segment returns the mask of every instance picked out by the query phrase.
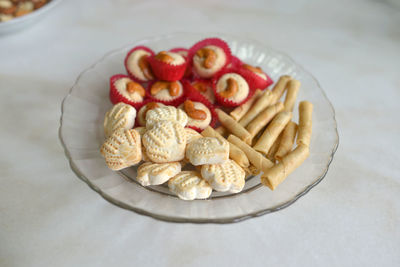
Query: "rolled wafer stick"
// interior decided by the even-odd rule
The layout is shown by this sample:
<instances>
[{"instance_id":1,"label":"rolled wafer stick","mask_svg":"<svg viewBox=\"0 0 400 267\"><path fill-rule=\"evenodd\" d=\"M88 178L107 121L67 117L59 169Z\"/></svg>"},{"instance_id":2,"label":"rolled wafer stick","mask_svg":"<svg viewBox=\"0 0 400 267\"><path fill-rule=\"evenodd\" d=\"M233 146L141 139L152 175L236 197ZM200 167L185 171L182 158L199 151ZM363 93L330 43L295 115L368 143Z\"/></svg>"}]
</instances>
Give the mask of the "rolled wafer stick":
<instances>
[{"instance_id":1,"label":"rolled wafer stick","mask_svg":"<svg viewBox=\"0 0 400 267\"><path fill-rule=\"evenodd\" d=\"M246 175L245 179L247 179L251 176L255 176L259 174L260 174L260 170L259 170L253 165L248 166L250 167L244 167L243 170L245 171Z\"/></svg>"},{"instance_id":2,"label":"rolled wafer stick","mask_svg":"<svg viewBox=\"0 0 400 267\"><path fill-rule=\"evenodd\" d=\"M298 133L297 142L296 140L297 145L303 144L307 146L309 146L311 138L312 130L312 120L313 104L307 101L301 101L299 105L299 118Z\"/></svg>"},{"instance_id":3,"label":"rolled wafer stick","mask_svg":"<svg viewBox=\"0 0 400 267\"><path fill-rule=\"evenodd\" d=\"M283 111L279 113L278 113L270 123L265 130L262 135L258 140L254 147L254 149L264 154L265 155L267 155L270 149L273 144L285 127L287 123L291 120L292 114L291 112L287 112Z\"/></svg>"},{"instance_id":4,"label":"rolled wafer stick","mask_svg":"<svg viewBox=\"0 0 400 267\"><path fill-rule=\"evenodd\" d=\"M272 97L272 94L270 90L265 90L263 94L257 99L248 111L239 121L239 122L241 126L246 127L260 112L268 106L270 105Z\"/></svg>"},{"instance_id":5,"label":"rolled wafer stick","mask_svg":"<svg viewBox=\"0 0 400 267\"><path fill-rule=\"evenodd\" d=\"M288 111L292 112L296 100L297 94L299 90L301 83L297 80L294 79L289 81L288 85L284 102L284 111Z\"/></svg>"},{"instance_id":6,"label":"rolled wafer stick","mask_svg":"<svg viewBox=\"0 0 400 267\"><path fill-rule=\"evenodd\" d=\"M254 94L248 101L241 105L235 108L234 110L230 112L230 116L234 118L237 121L239 121L248 111L256 100L262 95L262 91L259 89L257 89Z\"/></svg>"},{"instance_id":7,"label":"rolled wafer stick","mask_svg":"<svg viewBox=\"0 0 400 267\"><path fill-rule=\"evenodd\" d=\"M296 149L292 151L282 158L282 161L264 172L261 177L261 182L272 190L274 190L280 183L284 181L286 177L302 164L309 155L309 149L307 146L300 144Z\"/></svg>"},{"instance_id":8,"label":"rolled wafer stick","mask_svg":"<svg viewBox=\"0 0 400 267\"><path fill-rule=\"evenodd\" d=\"M255 166L258 170L265 172L274 165L271 161L266 158L260 153L255 150L250 146L237 137L233 135L229 135L228 140L230 142L234 144L240 148L246 155L251 164Z\"/></svg>"},{"instance_id":9,"label":"rolled wafer stick","mask_svg":"<svg viewBox=\"0 0 400 267\"><path fill-rule=\"evenodd\" d=\"M288 83L292 78L292 77L288 75L284 75L280 77L278 81L275 85L272 90L272 96L270 104L275 104L282 96L288 84Z\"/></svg>"},{"instance_id":10,"label":"rolled wafer stick","mask_svg":"<svg viewBox=\"0 0 400 267\"><path fill-rule=\"evenodd\" d=\"M250 166L249 161L245 153L233 143L228 142L229 144L229 157L233 160L240 166L241 166L242 168ZM206 137L210 137L225 138L212 128L213 127L208 126L208 127L204 129L201 133L202 135Z\"/></svg>"},{"instance_id":11,"label":"rolled wafer stick","mask_svg":"<svg viewBox=\"0 0 400 267\"><path fill-rule=\"evenodd\" d=\"M229 132L225 127L221 126L218 127L214 130L216 131L222 136L227 137L229 133Z\"/></svg>"},{"instance_id":12,"label":"rolled wafer stick","mask_svg":"<svg viewBox=\"0 0 400 267\"><path fill-rule=\"evenodd\" d=\"M216 109L217 114L219 118L220 123L231 133L235 135L241 139L248 144L250 144L252 138L250 134L247 130L231 117L223 111L219 109Z\"/></svg>"},{"instance_id":13,"label":"rolled wafer stick","mask_svg":"<svg viewBox=\"0 0 400 267\"><path fill-rule=\"evenodd\" d=\"M286 126L281 135L281 138L279 146L274 156L276 160L281 161L286 154L291 151L293 146L296 135L297 129L297 125L294 121L290 121Z\"/></svg>"},{"instance_id":14,"label":"rolled wafer stick","mask_svg":"<svg viewBox=\"0 0 400 267\"><path fill-rule=\"evenodd\" d=\"M276 114L283 110L284 106L282 102L279 102L274 105L272 105L266 108L253 119L246 127L252 138L258 134L274 117Z\"/></svg>"},{"instance_id":15,"label":"rolled wafer stick","mask_svg":"<svg viewBox=\"0 0 400 267\"><path fill-rule=\"evenodd\" d=\"M265 156L272 162L275 163L276 159L275 160L275 155L279 147L281 140L282 136L282 132L275 141L268 152L269 153Z\"/></svg>"}]
</instances>

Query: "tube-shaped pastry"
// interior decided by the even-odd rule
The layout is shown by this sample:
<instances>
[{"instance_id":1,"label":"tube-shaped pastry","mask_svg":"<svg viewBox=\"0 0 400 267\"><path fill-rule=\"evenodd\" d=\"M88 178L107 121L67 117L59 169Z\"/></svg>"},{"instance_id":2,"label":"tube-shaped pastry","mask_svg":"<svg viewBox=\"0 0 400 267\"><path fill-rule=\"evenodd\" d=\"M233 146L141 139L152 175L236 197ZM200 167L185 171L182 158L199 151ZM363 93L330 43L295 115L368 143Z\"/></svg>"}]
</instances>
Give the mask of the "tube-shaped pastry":
<instances>
[{"instance_id":1,"label":"tube-shaped pastry","mask_svg":"<svg viewBox=\"0 0 400 267\"><path fill-rule=\"evenodd\" d=\"M275 141L268 152L269 153L265 156L272 162L275 163L276 159L275 160L275 155L279 147L281 140L282 136L282 132Z\"/></svg>"},{"instance_id":2,"label":"tube-shaped pastry","mask_svg":"<svg viewBox=\"0 0 400 267\"><path fill-rule=\"evenodd\" d=\"M292 79L294 80L289 81L287 90L284 103L284 111L287 111L292 112L296 100L297 94L299 90L301 84L298 80Z\"/></svg>"},{"instance_id":3,"label":"tube-shaped pastry","mask_svg":"<svg viewBox=\"0 0 400 267\"><path fill-rule=\"evenodd\" d=\"M258 170L265 172L274 165L271 161L266 158L260 153L255 150L250 146L244 142L239 138L231 134L228 138L228 142L232 143L239 147L246 155L250 163L255 166Z\"/></svg>"},{"instance_id":4,"label":"tube-shaped pastry","mask_svg":"<svg viewBox=\"0 0 400 267\"><path fill-rule=\"evenodd\" d=\"M260 112L268 106L270 105L272 97L272 94L270 90L265 90L263 94L258 98L248 111L239 121L239 122L241 126L246 127Z\"/></svg>"},{"instance_id":5,"label":"tube-shaped pastry","mask_svg":"<svg viewBox=\"0 0 400 267\"><path fill-rule=\"evenodd\" d=\"M291 112L287 112L283 111L279 113L278 113L270 123L265 130L262 135L258 140L254 147L254 149L266 155L268 154L268 152L273 144L285 127L287 123L291 120L292 114Z\"/></svg>"},{"instance_id":6,"label":"tube-shaped pastry","mask_svg":"<svg viewBox=\"0 0 400 267\"><path fill-rule=\"evenodd\" d=\"M222 126L218 126L220 127L215 128L216 133L217 132L222 136L227 137L229 135L229 131L224 127Z\"/></svg>"},{"instance_id":7,"label":"tube-shaped pastry","mask_svg":"<svg viewBox=\"0 0 400 267\"><path fill-rule=\"evenodd\" d=\"M294 121L290 121L286 126L281 135L281 140L278 149L275 154L275 159L279 161L282 161L283 157L292 150L292 149L296 135L297 129L297 125Z\"/></svg>"},{"instance_id":8,"label":"tube-shaped pastry","mask_svg":"<svg viewBox=\"0 0 400 267\"><path fill-rule=\"evenodd\" d=\"M252 139L250 134L247 130L231 117L223 111L219 109L216 109L220 122L229 132L235 135L241 139L248 144L250 144Z\"/></svg>"},{"instance_id":9,"label":"tube-shaped pastry","mask_svg":"<svg viewBox=\"0 0 400 267\"><path fill-rule=\"evenodd\" d=\"M278 81L274 86L272 90L272 97L270 105L271 104L275 104L282 96L287 86L289 81L292 79L291 76L287 75L284 75L280 77Z\"/></svg>"},{"instance_id":10,"label":"tube-shaped pastry","mask_svg":"<svg viewBox=\"0 0 400 267\"><path fill-rule=\"evenodd\" d=\"M309 155L309 149L307 146L301 144L301 145L297 146L296 149L291 152L282 158L282 161L264 172L261 177L261 182L272 190L274 190L280 183L284 181L286 177L302 164Z\"/></svg>"},{"instance_id":11,"label":"tube-shaped pastry","mask_svg":"<svg viewBox=\"0 0 400 267\"><path fill-rule=\"evenodd\" d=\"M257 89L254 94L248 101L241 105L235 108L234 110L230 112L230 116L234 118L237 121L239 121L248 111L256 100L262 95L262 91L259 89Z\"/></svg>"},{"instance_id":12,"label":"tube-shaped pastry","mask_svg":"<svg viewBox=\"0 0 400 267\"><path fill-rule=\"evenodd\" d=\"M272 105L266 108L253 119L246 127L252 138L258 134L274 117L276 114L283 110L284 106L282 102L279 102L274 105Z\"/></svg>"},{"instance_id":13,"label":"tube-shaped pastry","mask_svg":"<svg viewBox=\"0 0 400 267\"><path fill-rule=\"evenodd\" d=\"M309 146L311 138L312 130L312 120L313 104L307 101L301 101L299 105L299 117L298 134L297 141L296 141L298 145L303 144L307 146Z\"/></svg>"},{"instance_id":14,"label":"tube-shaped pastry","mask_svg":"<svg viewBox=\"0 0 400 267\"><path fill-rule=\"evenodd\" d=\"M240 166L241 166L242 168L250 166L249 161L245 153L238 147L234 144L229 142L229 157L233 160ZM211 127L209 125L208 127L204 129L201 133L204 137L214 137L226 139Z\"/></svg>"}]
</instances>

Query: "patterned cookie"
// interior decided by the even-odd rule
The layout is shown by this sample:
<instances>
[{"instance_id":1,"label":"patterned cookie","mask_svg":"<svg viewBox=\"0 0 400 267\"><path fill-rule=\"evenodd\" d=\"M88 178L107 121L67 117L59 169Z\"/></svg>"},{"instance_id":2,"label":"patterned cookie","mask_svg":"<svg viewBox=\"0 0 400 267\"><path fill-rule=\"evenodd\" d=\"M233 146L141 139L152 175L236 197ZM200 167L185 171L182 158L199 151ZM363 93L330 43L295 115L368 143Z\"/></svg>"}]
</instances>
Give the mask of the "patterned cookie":
<instances>
[{"instance_id":1,"label":"patterned cookie","mask_svg":"<svg viewBox=\"0 0 400 267\"><path fill-rule=\"evenodd\" d=\"M187 144L188 144L197 139L202 137L203 136L196 131L190 128L185 128L186 135L187 139Z\"/></svg>"},{"instance_id":2,"label":"patterned cookie","mask_svg":"<svg viewBox=\"0 0 400 267\"><path fill-rule=\"evenodd\" d=\"M229 154L229 143L225 139L212 137L203 137L195 140L188 144L186 151L186 157L194 166L208 164L217 164L222 163L228 160Z\"/></svg>"},{"instance_id":3,"label":"patterned cookie","mask_svg":"<svg viewBox=\"0 0 400 267\"><path fill-rule=\"evenodd\" d=\"M113 106L112 109L107 112L104 119L104 128L105 136L108 137L116 130L121 128L126 129L131 129L134 125L136 116L136 112L135 108L130 105L121 102Z\"/></svg>"},{"instance_id":4,"label":"patterned cookie","mask_svg":"<svg viewBox=\"0 0 400 267\"><path fill-rule=\"evenodd\" d=\"M159 121L163 121L165 120L178 122L182 127L185 127L188 121L188 119L187 114L182 110L174 108L176 107L170 106L163 106L165 107L156 108L148 111L146 115L146 127L147 129L151 129L154 124Z\"/></svg>"},{"instance_id":5,"label":"patterned cookie","mask_svg":"<svg viewBox=\"0 0 400 267\"><path fill-rule=\"evenodd\" d=\"M155 123L151 129L146 131L142 138L143 144L146 150L146 153L150 160L157 163L172 162L179 161L183 159L185 155L186 139L186 133L184 128L178 122L172 121L160 121Z\"/></svg>"},{"instance_id":6,"label":"patterned cookie","mask_svg":"<svg viewBox=\"0 0 400 267\"><path fill-rule=\"evenodd\" d=\"M143 141L141 144L142 156L142 160L146 162L150 162L151 160L147 157L146 150L143 144ZM137 128L133 128L139 133L141 137L142 138L146 131L147 131L145 127L135 127Z\"/></svg>"},{"instance_id":7,"label":"patterned cookie","mask_svg":"<svg viewBox=\"0 0 400 267\"><path fill-rule=\"evenodd\" d=\"M105 141L100 150L101 154L105 157L106 162L109 168L113 170L118 170L138 164L142 158L141 143L140 134L136 130L132 129L118 129Z\"/></svg>"},{"instance_id":8,"label":"patterned cookie","mask_svg":"<svg viewBox=\"0 0 400 267\"><path fill-rule=\"evenodd\" d=\"M236 193L240 192L243 188L245 184L245 171L234 161L229 159L229 160L221 164L217 164L203 165L201 169L201 174L204 179L209 183L214 190L222 192L228 191L232 193Z\"/></svg>"},{"instance_id":9,"label":"patterned cookie","mask_svg":"<svg viewBox=\"0 0 400 267\"><path fill-rule=\"evenodd\" d=\"M167 181L172 177L180 173L181 169L181 165L179 162L167 163L152 163L148 162L139 166L136 179L140 183L144 186L155 185L162 184Z\"/></svg>"},{"instance_id":10,"label":"patterned cookie","mask_svg":"<svg viewBox=\"0 0 400 267\"><path fill-rule=\"evenodd\" d=\"M183 171L177 175L169 180L168 185L170 191L176 194L180 198L184 200L204 199L209 197L212 193L212 189L210 185L203 179L201 177L199 173L195 171Z\"/></svg>"}]
</instances>

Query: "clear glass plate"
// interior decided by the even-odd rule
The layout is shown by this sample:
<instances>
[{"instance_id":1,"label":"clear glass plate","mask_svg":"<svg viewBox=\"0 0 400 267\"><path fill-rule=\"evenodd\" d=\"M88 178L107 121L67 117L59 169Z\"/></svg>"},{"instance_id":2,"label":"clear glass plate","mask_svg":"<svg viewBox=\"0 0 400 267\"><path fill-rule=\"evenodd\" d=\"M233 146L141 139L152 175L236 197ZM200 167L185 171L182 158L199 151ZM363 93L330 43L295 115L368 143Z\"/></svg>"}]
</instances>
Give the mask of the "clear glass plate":
<instances>
[{"instance_id":1,"label":"clear glass plate","mask_svg":"<svg viewBox=\"0 0 400 267\"><path fill-rule=\"evenodd\" d=\"M109 53L79 76L75 84L63 101L59 135L72 169L79 177L104 198L117 206L162 220L177 222L210 223L231 223L277 211L290 205L321 181L325 175L338 145L338 136L334 110L322 89L314 77L286 55L258 42L238 37L212 33L201 34L195 33L177 33L168 35L145 39ZM184 201L171 194L165 186L143 187L135 182L136 168L130 168L117 172L109 170L98 150L104 141L103 120L106 111L112 107L108 97L109 87L109 77L114 74L125 73L123 60L128 50L137 45L146 45L157 51L175 47L189 47L197 41L210 36L217 36L227 41L235 55L250 64L260 66L276 81L280 75L288 74L301 81L302 85L297 100L308 100L314 104L313 123L313 132L309 158L274 191L261 185L259 177L252 177L246 183L245 189L241 193L235 194L213 192L212 196L206 200ZM296 105L293 120L298 121L297 106Z\"/></svg>"}]
</instances>

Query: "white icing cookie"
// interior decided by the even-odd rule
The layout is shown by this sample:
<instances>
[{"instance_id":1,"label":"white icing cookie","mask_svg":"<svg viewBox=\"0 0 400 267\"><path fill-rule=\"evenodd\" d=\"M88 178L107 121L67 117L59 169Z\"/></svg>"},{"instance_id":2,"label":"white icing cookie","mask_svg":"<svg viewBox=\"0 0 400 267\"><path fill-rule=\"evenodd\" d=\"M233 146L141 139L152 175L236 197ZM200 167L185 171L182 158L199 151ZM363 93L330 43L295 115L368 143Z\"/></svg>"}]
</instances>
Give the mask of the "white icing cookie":
<instances>
[{"instance_id":1,"label":"white icing cookie","mask_svg":"<svg viewBox=\"0 0 400 267\"><path fill-rule=\"evenodd\" d=\"M138 169L136 178L138 182L142 184L143 186L156 185L162 184L167 181L174 176L181 172L181 165L179 162L167 163L155 163L147 162L140 165Z\"/></svg>"},{"instance_id":2,"label":"white icing cookie","mask_svg":"<svg viewBox=\"0 0 400 267\"><path fill-rule=\"evenodd\" d=\"M201 169L201 174L204 179L209 183L214 190L222 192L228 191L233 193L237 193L241 191L245 184L245 171L234 161L230 159L225 162L221 164L217 164L203 165Z\"/></svg>"},{"instance_id":3,"label":"white icing cookie","mask_svg":"<svg viewBox=\"0 0 400 267\"><path fill-rule=\"evenodd\" d=\"M163 121L173 121L177 122L183 127L185 127L188 121L188 119L187 114L182 110L174 108L176 107L170 106L166 106L164 107L156 108L148 111L146 115L146 127L147 129L151 129L156 122Z\"/></svg>"},{"instance_id":4,"label":"white icing cookie","mask_svg":"<svg viewBox=\"0 0 400 267\"><path fill-rule=\"evenodd\" d=\"M155 123L152 128L147 130L142 139L147 155L151 161L158 163L171 162L179 161L183 159L185 154L186 140L186 134L185 130L181 125L181 124L175 121L167 121L163 120Z\"/></svg>"},{"instance_id":5,"label":"white icing cookie","mask_svg":"<svg viewBox=\"0 0 400 267\"><path fill-rule=\"evenodd\" d=\"M203 137L195 140L188 144L186 151L186 158L195 166L207 164L217 164L225 162L229 157L229 143L225 140L221 138L209 137Z\"/></svg>"},{"instance_id":6,"label":"white icing cookie","mask_svg":"<svg viewBox=\"0 0 400 267\"><path fill-rule=\"evenodd\" d=\"M104 119L104 128L105 136L108 137L116 130L121 128L124 129L130 129L134 126L136 115L136 109L131 106L127 104L123 103L118 103L112 107L112 109L107 112Z\"/></svg>"},{"instance_id":7,"label":"white icing cookie","mask_svg":"<svg viewBox=\"0 0 400 267\"><path fill-rule=\"evenodd\" d=\"M105 141L100 150L101 154L105 157L106 162L109 168L113 170L118 170L138 164L141 161L142 157L141 143L140 134L136 130L132 129L120 129L116 131Z\"/></svg>"},{"instance_id":8,"label":"white icing cookie","mask_svg":"<svg viewBox=\"0 0 400 267\"><path fill-rule=\"evenodd\" d=\"M201 177L199 173L195 171L183 171L177 175L169 180L168 185L170 191L176 194L180 198L184 200L204 199L209 197L212 193L212 189L210 185L203 179Z\"/></svg>"}]
</instances>

